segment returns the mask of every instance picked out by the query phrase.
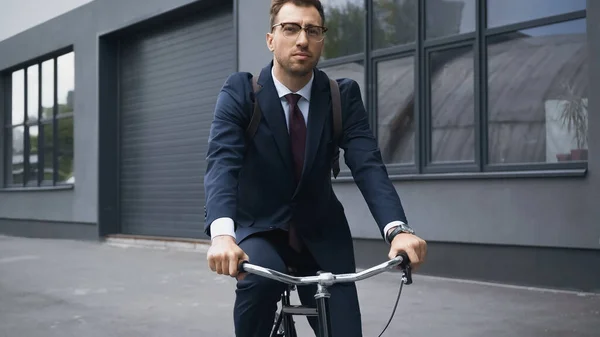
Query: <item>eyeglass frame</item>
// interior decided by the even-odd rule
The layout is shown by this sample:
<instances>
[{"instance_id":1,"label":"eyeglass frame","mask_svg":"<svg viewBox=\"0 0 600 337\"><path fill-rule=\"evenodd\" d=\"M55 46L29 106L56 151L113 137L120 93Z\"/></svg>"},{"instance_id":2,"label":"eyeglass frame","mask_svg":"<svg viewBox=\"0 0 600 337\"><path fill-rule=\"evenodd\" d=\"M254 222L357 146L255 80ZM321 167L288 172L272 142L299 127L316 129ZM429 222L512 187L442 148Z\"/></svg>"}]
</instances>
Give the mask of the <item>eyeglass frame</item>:
<instances>
[{"instance_id":1,"label":"eyeglass frame","mask_svg":"<svg viewBox=\"0 0 600 337\"><path fill-rule=\"evenodd\" d=\"M300 34L300 32L301 31L304 30L306 34L308 39L310 40L310 38L308 34L308 29L313 28L318 28L322 29L322 37L321 39L317 41L313 40L313 41L318 43L323 41L325 38L325 34L328 30L328 28L324 26L313 25L309 25L305 27L303 27L299 24L294 22L281 22L271 26L271 30L272 32L275 27L280 26L283 28L283 25L289 24L294 25L298 27L300 27L300 31L299 31L298 30L298 35L296 35L296 40ZM290 37L286 37L284 34L284 37L288 38L292 38Z\"/></svg>"}]
</instances>

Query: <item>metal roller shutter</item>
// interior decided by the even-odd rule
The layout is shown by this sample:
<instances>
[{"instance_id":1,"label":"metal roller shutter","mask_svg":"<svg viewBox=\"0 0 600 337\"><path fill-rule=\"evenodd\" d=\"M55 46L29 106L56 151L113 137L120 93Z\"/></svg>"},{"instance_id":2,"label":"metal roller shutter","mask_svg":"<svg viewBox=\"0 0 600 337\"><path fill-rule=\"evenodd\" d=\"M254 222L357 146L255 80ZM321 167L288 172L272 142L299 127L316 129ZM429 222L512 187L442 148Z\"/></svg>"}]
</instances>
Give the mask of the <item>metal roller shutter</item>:
<instances>
[{"instance_id":1,"label":"metal roller shutter","mask_svg":"<svg viewBox=\"0 0 600 337\"><path fill-rule=\"evenodd\" d=\"M146 30L121 40L120 53L120 142L121 146L120 167L121 231L126 234L203 238L204 210L204 191L203 180L208 134L218 91L227 77L234 69L235 52L234 45L233 16L230 10L214 11L166 25L162 24L151 31Z\"/></svg>"}]
</instances>

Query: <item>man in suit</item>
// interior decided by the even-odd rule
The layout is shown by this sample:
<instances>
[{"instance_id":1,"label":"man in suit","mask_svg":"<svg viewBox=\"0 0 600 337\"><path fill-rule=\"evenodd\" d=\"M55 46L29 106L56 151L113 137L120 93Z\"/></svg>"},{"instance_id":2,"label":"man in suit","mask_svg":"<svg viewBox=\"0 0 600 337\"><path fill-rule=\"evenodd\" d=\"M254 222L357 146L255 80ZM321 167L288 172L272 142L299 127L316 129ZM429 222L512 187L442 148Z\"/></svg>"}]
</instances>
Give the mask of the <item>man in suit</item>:
<instances>
[{"instance_id":1,"label":"man in suit","mask_svg":"<svg viewBox=\"0 0 600 337\"><path fill-rule=\"evenodd\" d=\"M260 90L254 95L251 73L234 73L226 80L218 97L210 133L205 180L206 202L206 232L213 239L207 258L212 272L238 277L233 317L237 337L268 336L273 323L276 306L285 285L256 275L238 275L238 264L244 260L283 272L292 266L299 275L313 275L319 270L341 273L355 272L355 265L352 239L343 207L332 190L331 165L337 143L344 151L345 160L378 226L383 239L390 245L389 258L406 251L414 269L423 262L426 254L426 243L410 229L400 200L388 176L375 139L372 134L357 82L347 79L338 79L342 111L342 136L334 140L331 95L327 75L316 68L325 41L324 12L319 0L273 0L271 7L271 29L266 38L267 45L274 55L274 59L257 74ZM340 284L329 288L332 330L333 336L354 337L362 336L359 306L355 284ZM259 103L262 115L254 136L248 140L244 134L252 118L254 99ZM314 304L315 287L299 287L298 292L303 304ZM308 323L316 330L316 320L311 318Z\"/></svg>"}]
</instances>

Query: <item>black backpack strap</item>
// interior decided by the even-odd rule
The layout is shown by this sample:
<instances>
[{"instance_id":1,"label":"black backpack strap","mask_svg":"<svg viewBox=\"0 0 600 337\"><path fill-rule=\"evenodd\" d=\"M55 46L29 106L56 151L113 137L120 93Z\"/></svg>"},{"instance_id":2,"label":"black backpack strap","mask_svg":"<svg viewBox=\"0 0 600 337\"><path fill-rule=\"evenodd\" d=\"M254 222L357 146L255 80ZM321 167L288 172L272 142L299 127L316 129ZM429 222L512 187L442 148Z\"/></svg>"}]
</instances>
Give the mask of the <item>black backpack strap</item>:
<instances>
[{"instance_id":1,"label":"black backpack strap","mask_svg":"<svg viewBox=\"0 0 600 337\"><path fill-rule=\"evenodd\" d=\"M334 138L336 143L334 152L334 156L332 164L332 167L334 178L336 178L340 171L339 158L340 152L338 144L341 137L342 131L342 123L341 102L341 98L339 88L337 81L333 79L329 79L332 103L333 123Z\"/></svg>"},{"instance_id":2,"label":"black backpack strap","mask_svg":"<svg viewBox=\"0 0 600 337\"><path fill-rule=\"evenodd\" d=\"M258 128L262 114L260 107L257 100L256 95L260 88L257 82L256 76L252 76L252 82L254 94L254 107L252 117L250 122L246 130L246 137L251 140Z\"/></svg>"}]
</instances>

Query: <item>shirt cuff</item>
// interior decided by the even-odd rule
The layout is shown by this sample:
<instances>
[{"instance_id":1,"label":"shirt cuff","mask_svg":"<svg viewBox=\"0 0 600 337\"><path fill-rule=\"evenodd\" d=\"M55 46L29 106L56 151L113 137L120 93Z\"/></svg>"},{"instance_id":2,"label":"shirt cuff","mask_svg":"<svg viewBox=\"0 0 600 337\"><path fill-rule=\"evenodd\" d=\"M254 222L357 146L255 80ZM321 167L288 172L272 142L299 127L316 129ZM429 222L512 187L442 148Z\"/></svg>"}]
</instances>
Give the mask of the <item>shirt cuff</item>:
<instances>
[{"instance_id":1,"label":"shirt cuff","mask_svg":"<svg viewBox=\"0 0 600 337\"><path fill-rule=\"evenodd\" d=\"M235 240L236 236L235 235L234 221L230 218L224 217L222 218L218 218L213 221L210 226L211 240L217 236L226 235L232 236Z\"/></svg>"},{"instance_id":2,"label":"shirt cuff","mask_svg":"<svg viewBox=\"0 0 600 337\"><path fill-rule=\"evenodd\" d=\"M387 234L389 230L393 228L401 225L405 225L405 223L401 221L392 221L384 227L384 232L383 230L384 236L384 238L387 243L390 244L389 240L388 242Z\"/></svg>"}]
</instances>

